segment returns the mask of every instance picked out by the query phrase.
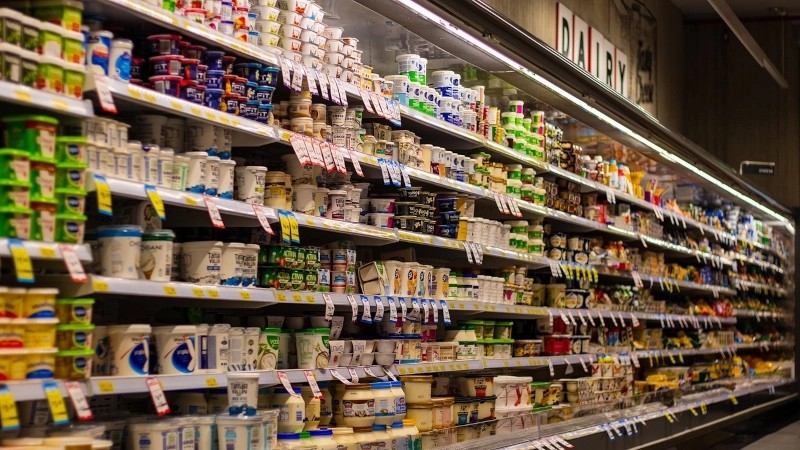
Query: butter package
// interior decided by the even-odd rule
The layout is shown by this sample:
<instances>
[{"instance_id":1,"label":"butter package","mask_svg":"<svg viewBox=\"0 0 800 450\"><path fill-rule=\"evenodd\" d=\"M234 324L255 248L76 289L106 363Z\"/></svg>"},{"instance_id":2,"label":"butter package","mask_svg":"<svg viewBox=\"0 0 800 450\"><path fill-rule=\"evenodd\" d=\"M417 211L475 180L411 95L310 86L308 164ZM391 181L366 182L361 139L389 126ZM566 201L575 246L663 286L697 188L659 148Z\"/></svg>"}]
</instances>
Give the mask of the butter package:
<instances>
[{"instance_id":1,"label":"butter package","mask_svg":"<svg viewBox=\"0 0 800 450\"><path fill-rule=\"evenodd\" d=\"M358 272L359 279L361 286L361 293L368 295L387 295L388 289L388 277L383 262L377 261L359 267Z\"/></svg>"}]
</instances>

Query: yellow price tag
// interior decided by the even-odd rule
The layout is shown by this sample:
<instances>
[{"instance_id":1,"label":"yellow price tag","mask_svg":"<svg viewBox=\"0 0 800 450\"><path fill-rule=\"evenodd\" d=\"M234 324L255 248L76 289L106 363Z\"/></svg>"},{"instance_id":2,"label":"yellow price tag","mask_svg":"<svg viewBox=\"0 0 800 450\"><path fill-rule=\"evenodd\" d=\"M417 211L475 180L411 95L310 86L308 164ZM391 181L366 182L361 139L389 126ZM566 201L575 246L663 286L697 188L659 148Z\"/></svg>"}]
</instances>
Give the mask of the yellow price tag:
<instances>
[{"instance_id":1,"label":"yellow price tag","mask_svg":"<svg viewBox=\"0 0 800 450\"><path fill-rule=\"evenodd\" d=\"M296 244L300 244L299 231L299 224L296 217L291 212L288 217L290 226L291 241Z\"/></svg>"},{"instance_id":2,"label":"yellow price tag","mask_svg":"<svg viewBox=\"0 0 800 450\"><path fill-rule=\"evenodd\" d=\"M47 382L43 384L46 397L49 404L54 423L58 425L69 423L69 418L67 414L66 407L63 398L59 389L55 382Z\"/></svg>"},{"instance_id":3,"label":"yellow price tag","mask_svg":"<svg viewBox=\"0 0 800 450\"><path fill-rule=\"evenodd\" d=\"M697 411L692 407L689 407L690 412L695 416L699 416L698 415Z\"/></svg>"},{"instance_id":4,"label":"yellow price tag","mask_svg":"<svg viewBox=\"0 0 800 450\"><path fill-rule=\"evenodd\" d=\"M701 412L704 416L707 412L707 407L705 403L703 402L700 404Z\"/></svg>"},{"instance_id":5,"label":"yellow price tag","mask_svg":"<svg viewBox=\"0 0 800 450\"><path fill-rule=\"evenodd\" d=\"M98 205L98 212L105 215L109 216L113 215L112 206L112 201L111 192L107 182L104 176L96 174L93 175L94 180Z\"/></svg>"},{"instance_id":6,"label":"yellow price tag","mask_svg":"<svg viewBox=\"0 0 800 450\"><path fill-rule=\"evenodd\" d=\"M288 216L286 215L284 211L279 211L279 220L281 227L281 235L282 241L286 244L291 244L291 228Z\"/></svg>"},{"instance_id":7,"label":"yellow price tag","mask_svg":"<svg viewBox=\"0 0 800 450\"><path fill-rule=\"evenodd\" d=\"M54 258L56 257L56 253L54 248L41 246L40 249L40 253L41 257L46 258Z\"/></svg>"},{"instance_id":8,"label":"yellow price tag","mask_svg":"<svg viewBox=\"0 0 800 450\"><path fill-rule=\"evenodd\" d=\"M217 381L215 378L211 377L207 378L206 379L206 385L211 388L219 386L218 385Z\"/></svg>"},{"instance_id":9,"label":"yellow price tag","mask_svg":"<svg viewBox=\"0 0 800 450\"><path fill-rule=\"evenodd\" d=\"M8 244L12 255L17 278L18 282L32 283L34 282L34 278L32 265L29 254L22 241L18 239L10 239Z\"/></svg>"},{"instance_id":10,"label":"yellow price tag","mask_svg":"<svg viewBox=\"0 0 800 450\"><path fill-rule=\"evenodd\" d=\"M93 290L96 292L108 292L110 289L108 285L105 281L101 281L97 280L93 282Z\"/></svg>"},{"instance_id":11,"label":"yellow price tag","mask_svg":"<svg viewBox=\"0 0 800 450\"><path fill-rule=\"evenodd\" d=\"M28 91L20 90L15 90L14 92L15 100L28 103L32 103L32 98L29 92Z\"/></svg>"},{"instance_id":12,"label":"yellow price tag","mask_svg":"<svg viewBox=\"0 0 800 450\"><path fill-rule=\"evenodd\" d=\"M449 366L450 370L455 370L455 364L452 364L452 362Z\"/></svg>"},{"instance_id":13,"label":"yellow price tag","mask_svg":"<svg viewBox=\"0 0 800 450\"><path fill-rule=\"evenodd\" d=\"M246 300L251 300L251 296L249 292L246 290L240 290L239 293L241 299Z\"/></svg>"},{"instance_id":14,"label":"yellow price tag","mask_svg":"<svg viewBox=\"0 0 800 450\"><path fill-rule=\"evenodd\" d=\"M670 354L672 353L668 354L670 360L672 364L676 364L676 362L672 354Z\"/></svg>"},{"instance_id":15,"label":"yellow price tag","mask_svg":"<svg viewBox=\"0 0 800 450\"><path fill-rule=\"evenodd\" d=\"M102 381L98 383L98 387L101 393L113 393L115 389L114 388L113 382L109 381Z\"/></svg>"},{"instance_id":16,"label":"yellow price tag","mask_svg":"<svg viewBox=\"0 0 800 450\"><path fill-rule=\"evenodd\" d=\"M186 204L190 206L196 206L199 204L198 201L193 198L188 196L185 196L183 197Z\"/></svg>"},{"instance_id":17,"label":"yellow price tag","mask_svg":"<svg viewBox=\"0 0 800 450\"><path fill-rule=\"evenodd\" d=\"M215 289L208 289L208 294L210 298L219 298L219 291Z\"/></svg>"},{"instance_id":18,"label":"yellow price tag","mask_svg":"<svg viewBox=\"0 0 800 450\"><path fill-rule=\"evenodd\" d=\"M280 302L286 302L287 300L285 293L279 292L276 295L277 301Z\"/></svg>"},{"instance_id":19,"label":"yellow price tag","mask_svg":"<svg viewBox=\"0 0 800 450\"><path fill-rule=\"evenodd\" d=\"M732 404L734 405L738 405L738 401L734 395L730 395L729 398Z\"/></svg>"},{"instance_id":20,"label":"yellow price tag","mask_svg":"<svg viewBox=\"0 0 800 450\"><path fill-rule=\"evenodd\" d=\"M204 297L204 292L202 288L196 287L191 289L194 297Z\"/></svg>"},{"instance_id":21,"label":"yellow price tag","mask_svg":"<svg viewBox=\"0 0 800 450\"><path fill-rule=\"evenodd\" d=\"M679 354L678 357L680 362L683 363L684 363L684 359L682 354Z\"/></svg>"},{"instance_id":22,"label":"yellow price tag","mask_svg":"<svg viewBox=\"0 0 800 450\"><path fill-rule=\"evenodd\" d=\"M302 302L302 296L299 294L294 294L293 293L292 298L295 303L299 303Z\"/></svg>"},{"instance_id":23,"label":"yellow price tag","mask_svg":"<svg viewBox=\"0 0 800 450\"><path fill-rule=\"evenodd\" d=\"M406 373L406 369L402 367L400 369L399 367L399 372L401 375L405 375Z\"/></svg>"},{"instance_id":24,"label":"yellow price tag","mask_svg":"<svg viewBox=\"0 0 800 450\"><path fill-rule=\"evenodd\" d=\"M664 412L664 417L667 419L669 423L673 423L674 421L670 414L667 411L665 414Z\"/></svg>"},{"instance_id":25,"label":"yellow price tag","mask_svg":"<svg viewBox=\"0 0 800 450\"><path fill-rule=\"evenodd\" d=\"M155 186L146 184L145 187L145 191L149 198L158 215L162 220L166 220L165 213L164 204Z\"/></svg>"},{"instance_id":26,"label":"yellow price tag","mask_svg":"<svg viewBox=\"0 0 800 450\"><path fill-rule=\"evenodd\" d=\"M177 290L174 286L170 286L168 285L163 288L166 295L171 296L177 296L178 294Z\"/></svg>"},{"instance_id":27,"label":"yellow price tag","mask_svg":"<svg viewBox=\"0 0 800 450\"><path fill-rule=\"evenodd\" d=\"M16 404L14 398L7 386L3 386L0 390L0 422L3 430L11 430L18 429L20 424Z\"/></svg>"},{"instance_id":28,"label":"yellow price tag","mask_svg":"<svg viewBox=\"0 0 800 450\"><path fill-rule=\"evenodd\" d=\"M306 295L306 302L309 303L316 303L316 300L314 296L312 295Z\"/></svg>"}]
</instances>

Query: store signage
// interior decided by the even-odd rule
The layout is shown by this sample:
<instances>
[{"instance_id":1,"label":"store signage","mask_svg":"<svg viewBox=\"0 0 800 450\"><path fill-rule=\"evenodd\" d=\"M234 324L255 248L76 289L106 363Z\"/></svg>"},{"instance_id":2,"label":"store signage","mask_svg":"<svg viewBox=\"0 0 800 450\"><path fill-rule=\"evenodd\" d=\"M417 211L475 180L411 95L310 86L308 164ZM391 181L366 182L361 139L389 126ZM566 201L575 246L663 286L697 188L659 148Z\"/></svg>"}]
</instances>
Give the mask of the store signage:
<instances>
[{"instance_id":1,"label":"store signage","mask_svg":"<svg viewBox=\"0 0 800 450\"><path fill-rule=\"evenodd\" d=\"M559 1L556 5L556 50L576 64L625 97L629 99L629 76L627 55L618 49L597 30L588 26L586 22L574 14Z\"/></svg>"},{"instance_id":2,"label":"store signage","mask_svg":"<svg viewBox=\"0 0 800 450\"><path fill-rule=\"evenodd\" d=\"M740 166L740 174L757 175L769 175L771 176L775 174L775 162L747 161L743 161Z\"/></svg>"}]
</instances>

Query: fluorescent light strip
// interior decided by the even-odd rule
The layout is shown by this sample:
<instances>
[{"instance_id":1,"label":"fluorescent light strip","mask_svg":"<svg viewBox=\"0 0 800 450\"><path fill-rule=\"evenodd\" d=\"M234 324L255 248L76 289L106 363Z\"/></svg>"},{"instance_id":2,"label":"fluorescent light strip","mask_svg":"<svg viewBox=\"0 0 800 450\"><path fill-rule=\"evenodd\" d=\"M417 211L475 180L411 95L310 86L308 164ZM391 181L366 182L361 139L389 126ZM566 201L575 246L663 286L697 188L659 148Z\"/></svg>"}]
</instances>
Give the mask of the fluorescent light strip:
<instances>
[{"instance_id":1,"label":"fluorescent light strip","mask_svg":"<svg viewBox=\"0 0 800 450\"><path fill-rule=\"evenodd\" d=\"M411 0L393 0L403 5L430 21L470 44L479 48L507 65L518 72L528 77L585 110L606 123L635 139L654 151L667 160L683 166L699 176L711 182L737 198L757 209L779 220L790 233L794 234L795 230L788 219L733 188L698 168L693 164L675 155L651 142L642 136L634 132L622 124L559 87L548 80L524 67L515 61L499 52L491 46L467 33L434 13Z\"/></svg>"}]
</instances>

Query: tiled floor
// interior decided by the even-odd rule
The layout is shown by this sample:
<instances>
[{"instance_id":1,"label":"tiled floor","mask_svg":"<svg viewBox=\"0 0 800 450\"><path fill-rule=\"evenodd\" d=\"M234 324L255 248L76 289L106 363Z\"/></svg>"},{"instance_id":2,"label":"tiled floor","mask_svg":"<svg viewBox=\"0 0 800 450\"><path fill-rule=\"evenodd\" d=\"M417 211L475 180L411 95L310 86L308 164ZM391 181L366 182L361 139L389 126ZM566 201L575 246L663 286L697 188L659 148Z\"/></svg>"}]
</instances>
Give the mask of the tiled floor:
<instances>
[{"instance_id":1,"label":"tiled floor","mask_svg":"<svg viewBox=\"0 0 800 450\"><path fill-rule=\"evenodd\" d=\"M762 450L766 449L773 450L800 450L800 420L796 422L768 435L745 447L741 450Z\"/></svg>"},{"instance_id":2,"label":"tiled floor","mask_svg":"<svg viewBox=\"0 0 800 450\"><path fill-rule=\"evenodd\" d=\"M752 417L747 420L725 428L698 437L668 450L800 450L800 408L798 404L794 403L759 416Z\"/></svg>"}]
</instances>

